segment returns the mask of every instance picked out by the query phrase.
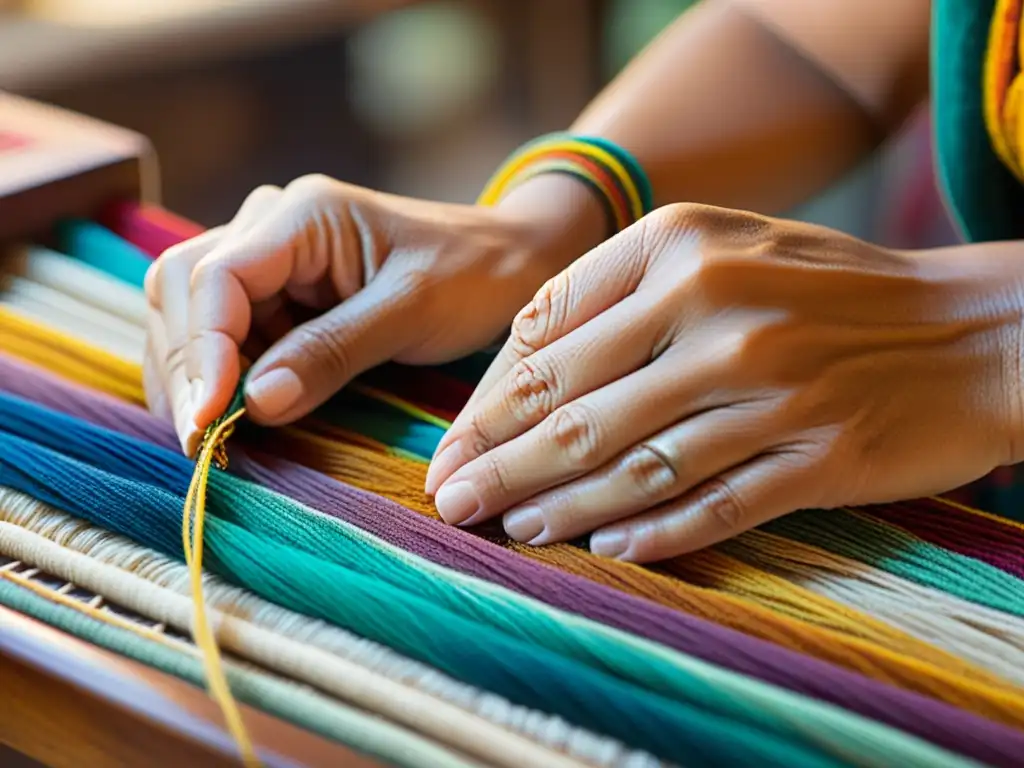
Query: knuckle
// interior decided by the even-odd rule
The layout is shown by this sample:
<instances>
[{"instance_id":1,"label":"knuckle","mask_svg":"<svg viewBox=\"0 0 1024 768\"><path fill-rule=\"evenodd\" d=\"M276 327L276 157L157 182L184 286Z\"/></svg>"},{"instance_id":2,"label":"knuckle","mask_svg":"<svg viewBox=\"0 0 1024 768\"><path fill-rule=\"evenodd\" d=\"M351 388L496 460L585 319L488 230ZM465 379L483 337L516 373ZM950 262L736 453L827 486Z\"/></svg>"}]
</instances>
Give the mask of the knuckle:
<instances>
[{"instance_id":1,"label":"knuckle","mask_svg":"<svg viewBox=\"0 0 1024 768\"><path fill-rule=\"evenodd\" d=\"M548 435L557 447L564 452L564 456L570 466L583 470L591 468L600 462L604 448L604 442L601 436L598 418L591 409L579 403L572 403L555 411L548 419Z\"/></svg>"},{"instance_id":2,"label":"knuckle","mask_svg":"<svg viewBox=\"0 0 1024 768\"><path fill-rule=\"evenodd\" d=\"M708 482L705 487L699 505L702 510L718 522L726 532L737 532L741 529L746 510L744 504L727 481L718 478Z\"/></svg>"},{"instance_id":3,"label":"knuckle","mask_svg":"<svg viewBox=\"0 0 1024 768\"><path fill-rule=\"evenodd\" d=\"M297 327L294 331L295 348L301 351L303 357L314 360L316 367L340 383L346 381L352 367L345 350L344 345L340 343L335 333L328 327L316 321Z\"/></svg>"},{"instance_id":4,"label":"knuckle","mask_svg":"<svg viewBox=\"0 0 1024 768\"><path fill-rule=\"evenodd\" d=\"M483 467L482 474L484 482L484 487L497 496L507 496L511 491L512 485L509 480L509 471L500 457L490 453L483 460Z\"/></svg>"},{"instance_id":5,"label":"knuckle","mask_svg":"<svg viewBox=\"0 0 1024 768\"><path fill-rule=\"evenodd\" d=\"M222 279L228 271L228 266L224 260L215 257L203 259L192 268L189 277L189 282L190 290L195 291L202 286L208 286L216 283Z\"/></svg>"},{"instance_id":6,"label":"knuckle","mask_svg":"<svg viewBox=\"0 0 1024 768\"><path fill-rule=\"evenodd\" d=\"M391 288L393 295L404 297L426 305L434 298L434 289L437 284L437 279L428 266L406 268L391 277Z\"/></svg>"},{"instance_id":7,"label":"knuckle","mask_svg":"<svg viewBox=\"0 0 1024 768\"><path fill-rule=\"evenodd\" d=\"M181 370L186 368L187 355L188 349L186 344L179 344L168 349L166 360L166 370L168 376L172 376Z\"/></svg>"},{"instance_id":8,"label":"knuckle","mask_svg":"<svg viewBox=\"0 0 1024 768\"><path fill-rule=\"evenodd\" d=\"M281 188L271 184L262 184L251 191L243 204L243 207L248 204L255 203L261 203L265 201L271 200L279 196L282 192Z\"/></svg>"},{"instance_id":9,"label":"knuckle","mask_svg":"<svg viewBox=\"0 0 1024 768\"><path fill-rule=\"evenodd\" d=\"M679 481L678 473L672 461L664 454L648 445L644 444L626 455L623 468L628 479L644 498L656 502L669 497L676 491Z\"/></svg>"},{"instance_id":10,"label":"knuckle","mask_svg":"<svg viewBox=\"0 0 1024 768\"><path fill-rule=\"evenodd\" d=\"M513 368L508 379L508 390L506 394L506 403L509 413L519 422L537 422L550 415L559 399L558 379L554 374L551 366L532 359L525 359L519 361Z\"/></svg>"},{"instance_id":11,"label":"knuckle","mask_svg":"<svg viewBox=\"0 0 1024 768\"><path fill-rule=\"evenodd\" d=\"M468 425L469 429L468 439L470 444L471 456L482 456L487 454L498 444L481 410L477 410L473 414Z\"/></svg>"},{"instance_id":12,"label":"knuckle","mask_svg":"<svg viewBox=\"0 0 1024 768\"><path fill-rule=\"evenodd\" d=\"M510 337L516 351L522 358L530 355L542 348L559 335L559 329L564 325L569 311L571 284L569 272L565 271L548 280L535 295L531 302L519 312L512 324Z\"/></svg>"},{"instance_id":13,"label":"knuckle","mask_svg":"<svg viewBox=\"0 0 1024 768\"><path fill-rule=\"evenodd\" d=\"M651 211L644 219L648 226L659 228L676 228L693 222L700 217L705 207L699 204L681 202L662 206Z\"/></svg>"},{"instance_id":14,"label":"knuckle","mask_svg":"<svg viewBox=\"0 0 1024 768\"><path fill-rule=\"evenodd\" d=\"M337 188L338 184L335 180L324 174L314 173L300 176L289 183L284 191L287 196L297 198L319 200L332 196Z\"/></svg>"}]
</instances>

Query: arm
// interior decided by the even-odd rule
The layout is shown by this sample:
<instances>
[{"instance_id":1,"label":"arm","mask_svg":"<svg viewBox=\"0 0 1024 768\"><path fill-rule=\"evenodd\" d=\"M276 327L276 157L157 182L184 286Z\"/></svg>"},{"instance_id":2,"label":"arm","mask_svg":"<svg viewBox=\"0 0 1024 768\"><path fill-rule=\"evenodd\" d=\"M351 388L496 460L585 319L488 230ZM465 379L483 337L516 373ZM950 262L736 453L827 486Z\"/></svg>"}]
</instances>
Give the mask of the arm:
<instances>
[{"instance_id":1,"label":"arm","mask_svg":"<svg viewBox=\"0 0 1024 768\"><path fill-rule=\"evenodd\" d=\"M692 201L771 214L781 213L830 185L898 127L926 94L930 0L706 0L682 16L646 49L578 118L571 130L610 139L633 153L650 176L658 204ZM539 178L518 188L502 205L531 217L548 215L566 235L565 247L553 249L563 267L600 241L604 225L599 207L582 188L565 179Z\"/></svg>"}]
</instances>

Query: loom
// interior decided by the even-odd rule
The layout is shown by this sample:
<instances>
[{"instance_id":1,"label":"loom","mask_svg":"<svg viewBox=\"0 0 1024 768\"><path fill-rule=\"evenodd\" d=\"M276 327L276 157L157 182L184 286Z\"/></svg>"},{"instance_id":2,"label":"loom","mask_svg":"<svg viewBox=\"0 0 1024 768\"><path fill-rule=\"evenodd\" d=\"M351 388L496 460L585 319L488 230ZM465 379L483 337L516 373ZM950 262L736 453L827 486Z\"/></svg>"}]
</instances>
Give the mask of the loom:
<instances>
[{"instance_id":1,"label":"loom","mask_svg":"<svg viewBox=\"0 0 1024 768\"><path fill-rule=\"evenodd\" d=\"M442 525L422 491L427 460L487 361L475 358L428 370L386 366L360 378L306 421L273 432L242 427L230 444L228 468L211 470L205 496L203 601L230 690L261 764L287 766L589 766L1019 766L1024 762L1024 525L936 498L865 509L800 512L698 554L645 568L592 556L582 542L533 548L511 542L494 530L466 531ZM206 688L214 689L196 639L196 607L180 529L195 465L179 452L172 428L145 411L140 368L144 347L143 273L164 249L202 230L159 206L155 160L144 138L42 105L3 95L0 108L0 404L0 655L5 703L0 740L52 766L238 765L239 745Z\"/></svg>"}]
</instances>

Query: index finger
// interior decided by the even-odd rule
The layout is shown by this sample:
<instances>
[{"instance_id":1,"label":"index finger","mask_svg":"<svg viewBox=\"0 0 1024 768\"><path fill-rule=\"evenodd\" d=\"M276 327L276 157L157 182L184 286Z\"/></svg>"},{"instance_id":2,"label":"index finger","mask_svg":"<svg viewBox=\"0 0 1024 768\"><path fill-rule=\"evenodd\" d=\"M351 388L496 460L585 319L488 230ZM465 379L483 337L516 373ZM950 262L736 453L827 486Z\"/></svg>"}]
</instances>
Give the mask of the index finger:
<instances>
[{"instance_id":1,"label":"index finger","mask_svg":"<svg viewBox=\"0 0 1024 768\"><path fill-rule=\"evenodd\" d=\"M645 273L647 256L643 247L643 221L607 241L544 284L532 300L516 317L508 340L481 380L468 402L438 445L428 471L425 488L432 495L448 477L464 464L496 446L478 421L481 404L516 368L518 364L579 328L635 292Z\"/></svg>"},{"instance_id":2,"label":"index finger","mask_svg":"<svg viewBox=\"0 0 1024 768\"><path fill-rule=\"evenodd\" d=\"M166 400L170 406L175 427L185 453L190 455L193 451L198 429L193 420L193 396L185 363L188 335L187 314L190 288L189 283L192 269L222 235L220 231L211 231L170 249L151 266L146 276L145 286L149 307L148 323L150 345L146 353L156 357L151 368L158 373Z\"/></svg>"},{"instance_id":3,"label":"index finger","mask_svg":"<svg viewBox=\"0 0 1024 768\"><path fill-rule=\"evenodd\" d=\"M200 434L217 413L203 421L196 410L206 395L207 385L198 374L198 367L190 357L190 310L193 274L198 265L225 240L235 236L251 224L273 199L273 188L260 188L249 196L235 217L227 226L213 229L169 249L156 260L146 276L146 294L153 311L159 318L165 344L157 370L161 371L166 394L173 410L175 427L187 455L194 453ZM219 384L230 392L233 385L213 381L214 388Z\"/></svg>"},{"instance_id":4,"label":"index finger","mask_svg":"<svg viewBox=\"0 0 1024 768\"><path fill-rule=\"evenodd\" d=\"M226 238L197 264L192 274L189 308L190 337L187 357L194 376L206 385L196 404L196 420L201 426L208 424L228 407L240 378L239 353L251 330L254 304L269 300L289 286L313 285L330 271L330 246L322 241L310 244L307 229L319 227L317 210L323 201L308 185L295 183L269 197L269 205L256 203L252 206L255 222L237 237Z\"/></svg>"}]
</instances>

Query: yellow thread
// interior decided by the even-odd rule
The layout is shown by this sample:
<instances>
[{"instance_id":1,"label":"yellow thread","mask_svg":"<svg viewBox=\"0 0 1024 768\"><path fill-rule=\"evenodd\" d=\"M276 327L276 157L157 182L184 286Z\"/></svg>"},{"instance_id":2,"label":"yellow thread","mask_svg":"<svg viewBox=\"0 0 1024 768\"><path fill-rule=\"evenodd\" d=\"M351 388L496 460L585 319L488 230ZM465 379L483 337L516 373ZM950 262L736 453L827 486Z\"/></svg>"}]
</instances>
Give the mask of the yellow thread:
<instances>
[{"instance_id":1,"label":"yellow thread","mask_svg":"<svg viewBox=\"0 0 1024 768\"><path fill-rule=\"evenodd\" d=\"M984 511L969 507L949 499L942 497L934 499L944 505L954 508L971 515L989 520L1007 527L1015 528L1024 532L1024 524L1010 519L1001 517Z\"/></svg>"},{"instance_id":2,"label":"yellow thread","mask_svg":"<svg viewBox=\"0 0 1024 768\"><path fill-rule=\"evenodd\" d=\"M387 404L415 418L446 430L451 427L451 422L434 415L416 406L404 399L370 386L357 383L349 384L351 389L365 396Z\"/></svg>"},{"instance_id":3,"label":"yellow thread","mask_svg":"<svg viewBox=\"0 0 1024 768\"><path fill-rule=\"evenodd\" d=\"M245 408L240 408L209 429L205 436L185 502L182 531L185 560L189 570L194 609L193 638L201 653L210 694L220 707L229 730L238 745L244 764L250 768L256 768L260 765L239 709L230 690L224 671L222 658L208 619L203 590L203 537L207 481L213 464L223 469L227 466L226 441L234 431L235 423L245 414Z\"/></svg>"},{"instance_id":4,"label":"yellow thread","mask_svg":"<svg viewBox=\"0 0 1024 768\"><path fill-rule=\"evenodd\" d=\"M147 627L115 614L108 612L60 592L56 589L39 583L11 571L0 571L0 576L48 600L76 610L93 618L132 632L178 650L186 649L191 650L187 645L166 636L151 627Z\"/></svg>"}]
</instances>

